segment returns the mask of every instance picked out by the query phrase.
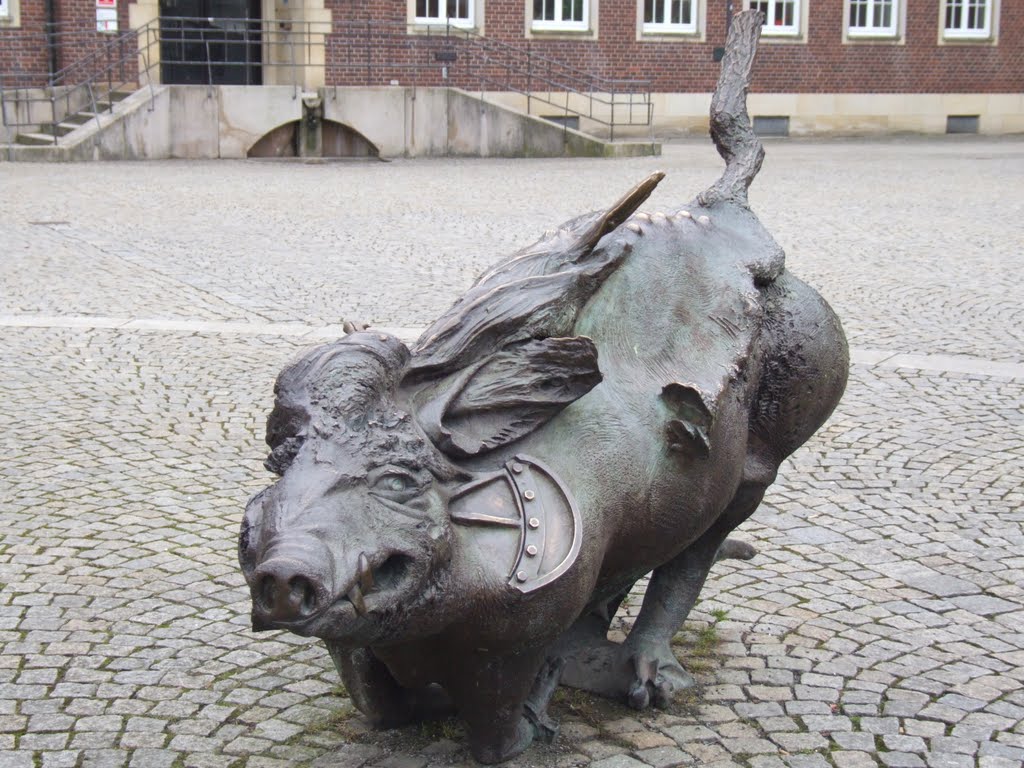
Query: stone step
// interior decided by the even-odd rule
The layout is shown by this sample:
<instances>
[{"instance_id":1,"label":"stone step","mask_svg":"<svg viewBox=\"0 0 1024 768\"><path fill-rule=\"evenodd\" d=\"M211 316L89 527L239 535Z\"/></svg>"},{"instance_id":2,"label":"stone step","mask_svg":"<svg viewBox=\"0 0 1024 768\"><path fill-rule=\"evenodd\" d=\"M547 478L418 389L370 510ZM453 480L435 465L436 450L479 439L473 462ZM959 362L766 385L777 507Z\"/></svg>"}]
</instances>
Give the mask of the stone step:
<instances>
[{"instance_id":1,"label":"stone step","mask_svg":"<svg viewBox=\"0 0 1024 768\"><path fill-rule=\"evenodd\" d=\"M79 126L95 118L93 115L80 112L63 118L62 125L71 124Z\"/></svg>"},{"instance_id":2,"label":"stone step","mask_svg":"<svg viewBox=\"0 0 1024 768\"><path fill-rule=\"evenodd\" d=\"M55 144L56 140L53 135L44 133L22 133L17 135L16 139L16 143L24 145L35 146L50 146Z\"/></svg>"},{"instance_id":3,"label":"stone step","mask_svg":"<svg viewBox=\"0 0 1024 768\"><path fill-rule=\"evenodd\" d=\"M67 135L83 125L88 121L78 122L65 121L54 126L53 130L58 137Z\"/></svg>"}]
</instances>

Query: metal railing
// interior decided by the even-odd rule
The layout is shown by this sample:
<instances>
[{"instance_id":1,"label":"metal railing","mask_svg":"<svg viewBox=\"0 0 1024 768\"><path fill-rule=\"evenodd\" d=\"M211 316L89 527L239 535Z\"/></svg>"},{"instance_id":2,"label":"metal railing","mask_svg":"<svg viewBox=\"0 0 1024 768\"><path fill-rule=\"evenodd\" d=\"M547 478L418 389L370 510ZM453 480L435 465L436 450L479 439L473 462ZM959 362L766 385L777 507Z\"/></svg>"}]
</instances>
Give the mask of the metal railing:
<instances>
[{"instance_id":1,"label":"metal railing","mask_svg":"<svg viewBox=\"0 0 1024 768\"><path fill-rule=\"evenodd\" d=\"M576 68L541 52L546 44L527 39L515 44L486 37L474 31L448 25L411 28L406 22L366 21L334 22L330 41L331 55L327 63L328 79L344 84L382 85L395 81L410 85L452 85L480 93L483 98L487 92L515 92L526 98L528 112L532 113L535 104L548 106L561 117L585 118L606 127L613 140L616 126L650 126L653 111L650 80L609 78Z\"/></svg>"},{"instance_id":2,"label":"metal railing","mask_svg":"<svg viewBox=\"0 0 1024 768\"><path fill-rule=\"evenodd\" d=\"M44 40L48 47L74 45L76 50L85 52L79 58L54 72L48 69L16 67L0 72L0 114L4 126L13 130L33 128L53 136L55 145L60 141L60 124L75 113L86 112L99 121L102 113L112 111L117 91L135 90L141 86L153 87L152 68L157 65L151 54L158 37L150 24L137 29L115 35L80 30L60 29L21 36L28 41Z\"/></svg>"},{"instance_id":3,"label":"metal railing","mask_svg":"<svg viewBox=\"0 0 1024 768\"><path fill-rule=\"evenodd\" d=\"M341 85L449 85L480 93L513 92L526 98L527 111L546 117L579 118L604 126L613 140L618 126L650 126L652 114L651 85L649 80L608 78L578 69L541 52L546 44L526 39L516 43L500 41L449 25L414 27L405 22L370 20L324 22L238 18L160 17L139 28L115 36L66 28L39 34L46 46L72 42L87 53L56 72L0 71L0 112L7 127L41 125L58 135L57 125L84 105L97 115L104 109L113 110L110 94L125 87L153 86L153 82L202 84L291 85L296 98L322 64L327 83ZM49 106L39 120L39 105Z\"/></svg>"}]
</instances>

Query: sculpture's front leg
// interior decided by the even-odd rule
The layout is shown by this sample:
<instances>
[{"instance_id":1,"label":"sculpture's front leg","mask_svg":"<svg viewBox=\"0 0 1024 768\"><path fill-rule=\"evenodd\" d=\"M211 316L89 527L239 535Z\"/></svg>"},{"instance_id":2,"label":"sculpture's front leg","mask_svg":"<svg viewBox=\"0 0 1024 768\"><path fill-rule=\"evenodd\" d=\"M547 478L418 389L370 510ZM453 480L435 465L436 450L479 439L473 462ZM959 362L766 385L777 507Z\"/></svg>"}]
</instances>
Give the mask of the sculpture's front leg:
<instances>
[{"instance_id":1,"label":"sculpture's front leg","mask_svg":"<svg viewBox=\"0 0 1024 768\"><path fill-rule=\"evenodd\" d=\"M525 706L545 659L545 650L535 650L512 655L474 654L465 659L446 686L451 693L467 726L470 749L475 759L484 764L498 763L512 758L524 751L534 740L537 729L529 717Z\"/></svg>"},{"instance_id":2,"label":"sculpture's front leg","mask_svg":"<svg viewBox=\"0 0 1024 768\"><path fill-rule=\"evenodd\" d=\"M407 688L400 685L383 662L368 648L348 650L326 641L327 646L344 685L356 707L366 716L375 727L389 728L423 720L436 719L454 714L454 708L450 698L440 687L435 685L418 688Z\"/></svg>"}]
</instances>

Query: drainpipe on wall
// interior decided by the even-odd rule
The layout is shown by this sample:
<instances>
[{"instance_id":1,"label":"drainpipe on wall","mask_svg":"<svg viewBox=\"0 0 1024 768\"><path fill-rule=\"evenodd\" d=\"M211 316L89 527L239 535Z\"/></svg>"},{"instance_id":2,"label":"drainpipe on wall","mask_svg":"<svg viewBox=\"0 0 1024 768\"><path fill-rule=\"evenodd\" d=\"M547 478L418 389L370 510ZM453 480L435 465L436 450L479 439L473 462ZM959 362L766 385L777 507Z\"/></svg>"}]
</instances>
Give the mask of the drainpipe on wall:
<instances>
[{"instance_id":1,"label":"drainpipe on wall","mask_svg":"<svg viewBox=\"0 0 1024 768\"><path fill-rule=\"evenodd\" d=\"M55 0L45 0L45 10L47 23L47 43L49 55L49 76L50 86L55 85L54 81L58 68L58 57L56 31L56 16L54 4Z\"/></svg>"}]
</instances>

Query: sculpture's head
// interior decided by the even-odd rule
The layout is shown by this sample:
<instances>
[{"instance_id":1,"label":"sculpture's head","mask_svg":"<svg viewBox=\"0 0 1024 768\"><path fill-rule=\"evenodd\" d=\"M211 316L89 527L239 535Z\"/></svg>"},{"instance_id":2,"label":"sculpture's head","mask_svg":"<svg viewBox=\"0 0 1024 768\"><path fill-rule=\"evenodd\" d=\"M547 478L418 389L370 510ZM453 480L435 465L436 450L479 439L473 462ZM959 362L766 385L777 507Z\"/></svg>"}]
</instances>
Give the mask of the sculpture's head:
<instances>
[{"instance_id":1,"label":"sculpture's head","mask_svg":"<svg viewBox=\"0 0 1024 768\"><path fill-rule=\"evenodd\" d=\"M408 349L393 336L363 332L311 351L286 368L277 379L275 405L267 425L267 441L272 450L265 466L282 478L248 502L239 542L239 560L252 593L254 629L285 628L301 634L348 639L364 644L398 633L418 609L430 603L449 556L450 530L446 514L446 491L461 474L424 436L412 418L396 401L398 385L409 358Z\"/></svg>"},{"instance_id":2,"label":"sculpture's head","mask_svg":"<svg viewBox=\"0 0 1024 768\"><path fill-rule=\"evenodd\" d=\"M305 354L281 372L275 387L275 406L268 421L267 441L272 451L265 465L281 479L249 501L241 528L238 556L252 595L254 629L285 629L354 646L427 634L451 620L449 599L457 600L467 585L449 585L453 537L447 502L473 476L455 464L458 458L493 450L541 424L600 381L593 344L587 339L555 339L517 343L447 378L430 382L402 383L409 370L410 353L398 338L374 332L360 332Z\"/></svg>"}]
</instances>

